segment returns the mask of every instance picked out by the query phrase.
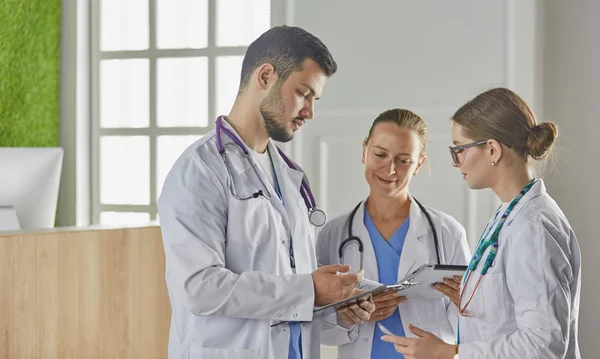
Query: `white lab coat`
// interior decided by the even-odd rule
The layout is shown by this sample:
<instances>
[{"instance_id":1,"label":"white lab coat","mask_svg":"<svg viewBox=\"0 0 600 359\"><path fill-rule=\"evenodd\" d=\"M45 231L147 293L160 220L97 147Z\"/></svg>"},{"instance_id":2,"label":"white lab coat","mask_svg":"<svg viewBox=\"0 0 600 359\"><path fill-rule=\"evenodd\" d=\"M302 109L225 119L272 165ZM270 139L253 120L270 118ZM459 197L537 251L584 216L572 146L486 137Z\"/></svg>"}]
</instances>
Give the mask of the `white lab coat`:
<instances>
[{"instance_id":1,"label":"white lab coat","mask_svg":"<svg viewBox=\"0 0 600 359\"><path fill-rule=\"evenodd\" d=\"M411 299L398 305L406 336L415 337L408 329L409 323L435 334L447 342L456 342L455 326L458 320L458 309L447 297L437 300L419 300ZM413 203L410 210L410 225L403 247L398 270L398 278L400 279L424 264L437 263L435 244L432 230L426 217L417 204ZM322 344L327 345L338 346L338 357L346 359L357 358L371 358L372 341L381 339L373 337L375 323L371 322L348 328L333 316L324 318L322 332ZM436 228L441 252L440 257L442 264L451 264L466 265L470 257L470 252L464 228L452 217L440 211L426 207ZM348 236L349 211L327 223L319 232L317 244L317 257L320 265L341 263L339 255L339 246ZM356 213L352 225L353 235L358 236L363 241L363 266L365 273L365 278L378 281L378 267L373 246L363 220L365 210L363 201ZM345 247L343 263L350 264L352 272L360 270L360 262L358 248L355 241Z\"/></svg>"},{"instance_id":2,"label":"white lab coat","mask_svg":"<svg viewBox=\"0 0 600 359\"><path fill-rule=\"evenodd\" d=\"M556 203L547 193L541 178L523 197L508 216L499 235L499 246L494 264L483 278L466 312L470 317L460 317L460 335L459 358L464 359L486 358L491 359L517 358L540 359L557 358L580 359L577 335L580 293L580 250L574 233L564 215ZM478 268L472 275L465 292L464 304L480 276L480 270L490 249L484 253Z\"/></svg>"},{"instance_id":3,"label":"white lab coat","mask_svg":"<svg viewBox=\"0 0 600 359\"><path fill-rule=\"evenodd\" d=\"M309 321L302 325L302 348L305 359L319 358L319 329L311 324L314 301L314 288L311 274L317 267L315 248L315 229L309 224L307 208L299 193L303 172L289 168L280 156L271 141L269 146L286 206L282 205L275 191L260 168L258 170L271 196L270 200L262 198L240 201L232 196L224 162L217 150L214 130L188 148L176 162L167 176L158 203L158 208L166 258L166 281L172 309L172 316L169 340L169 358L244 358L283 359L288 357L289 325L270 326L280 320ZM264 188L238 146L222 132L222 140L231 163L230 168L238 196L247 196ZM293 274L290 263L289 247L290 231L292 235L297 274ZM232 127L223 120L223 125L235 133Z\"/></svg>"}]
</instances>

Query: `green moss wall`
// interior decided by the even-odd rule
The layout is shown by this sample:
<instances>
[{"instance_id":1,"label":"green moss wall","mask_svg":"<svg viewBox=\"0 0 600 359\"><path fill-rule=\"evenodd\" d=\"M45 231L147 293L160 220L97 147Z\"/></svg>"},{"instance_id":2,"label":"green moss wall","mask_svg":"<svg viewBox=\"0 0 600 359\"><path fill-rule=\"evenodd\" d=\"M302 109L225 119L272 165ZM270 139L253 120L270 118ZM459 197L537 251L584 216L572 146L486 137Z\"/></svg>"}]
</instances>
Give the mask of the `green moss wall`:
<instances>
[{"instance_id":1,"label":"green moss wall","mask_svg":"<svg viewBox=\"0 0 600 359\"><path fill-rule=\"evenodd\" d=\"M60 34L61 14L61 0L0 0L0 147L45 147L58 146L59 141Z\"/></svg>"}]
</instances>

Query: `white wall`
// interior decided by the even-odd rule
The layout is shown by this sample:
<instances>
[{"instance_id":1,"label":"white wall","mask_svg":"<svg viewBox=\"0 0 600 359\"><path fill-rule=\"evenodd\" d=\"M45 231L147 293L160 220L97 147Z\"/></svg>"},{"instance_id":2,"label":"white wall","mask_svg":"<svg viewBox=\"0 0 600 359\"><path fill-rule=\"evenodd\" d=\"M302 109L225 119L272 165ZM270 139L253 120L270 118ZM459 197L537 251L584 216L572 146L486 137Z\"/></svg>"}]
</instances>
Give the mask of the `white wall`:
<instances>
[{"instance_id":1,"label":"white wall","mask_svg":"<svg viewBox=\"0 0 600 359\"><path fill-rule=\"evenodd\" d=\"M581 343L582 358L597 358L600 345L597 338L600 331L600 309L597 304L600 297L600 281L597 274L600 270L600 243L597 230L600 189L597 184L600 177L599 155L600 135L600 23L600 1L567 1L552 0L547 2L544 11L544 75L544 120L558 122L561 132L560 146L564 149L564 161L556 164L554 171L547 175L548 190L558 202L574 228L582 250L582 288L579 335Z\"/></svg>"},{"instance_id":2,"label":"white wall","mask_svg":"<svg viewBox=\"0 0 600 359\"><path fill-rule=\"evenodd\" d=\"M331 50L339 65L339 71L327 84L323 97L316 106L316 119L302 129L294 142L293 157L298 161L311 179L315 193L330 216L334 216L352 207L367 191L360 161L361 144L372 121L380 111L394 107L404 107L419 113L426 121L430 129L429 157L431 164L431 175L424 171L413 184L412 193L426 203L450 213L465 225L471 243L476 242L496 203L489 191L469 191L456 169L450 166L448 147L451 143L449 118L458 107L477 93L492 86L510 86L535 105L537 101L536 84L536 2L509 0L482 3L476 0L412 2L405 1L381 0L374 6L362 1L327 0L288 1L290 8L286 23L303 27L319 36Z\"/></svg>"}]
</instances>

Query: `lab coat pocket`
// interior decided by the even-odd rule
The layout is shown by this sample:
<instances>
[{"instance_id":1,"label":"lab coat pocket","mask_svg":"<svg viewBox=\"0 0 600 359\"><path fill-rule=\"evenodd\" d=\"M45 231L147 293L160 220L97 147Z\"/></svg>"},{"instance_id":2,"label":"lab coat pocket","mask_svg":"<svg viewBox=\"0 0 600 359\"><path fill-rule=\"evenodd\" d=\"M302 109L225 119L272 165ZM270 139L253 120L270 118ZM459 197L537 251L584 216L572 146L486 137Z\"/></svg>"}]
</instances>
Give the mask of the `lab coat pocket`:
<instances>
[{"instance_id":1,"label":"lab coat pocket","mask_svg":"<svg viewBox=\"0 0 600 359\"><path fill-rule=\"evenodd\" d=\"M260 350L258 349L246 349L230 348L226 349L208 348L192 348L190 358L191 359L246 359L259 358Z\"/></svg>"},{"instance_id":2,"label":"lab coat pocket","mask_svg":"<svg viewBox=\"0 0 600 359\"><path fill-rule=\"evenodd\" d=\"M491 269L484 277L481 283L481 290L483 306L482 310L484 317L485 327L493 328L497 329L505 324L507 320L506 299L506 291L504 277L503 273L490 273Z\"/></svg>"},{"instance_id":3,"label":"lab coat pocket","mask_svg":"<svg viewBox=\"0 0 600 359\"><path fill-rule=\"evenodd\" d=\"M272 221L281 221L281 216L273 208L269 201L263 198L258 198L245 201L239 201L235 200L232 205L230 204L228 219L228 241L232 244L234 244L240 248L246 247L250 249L255 249L270 242L272 231Z\"/></svg>"}]
</instances>

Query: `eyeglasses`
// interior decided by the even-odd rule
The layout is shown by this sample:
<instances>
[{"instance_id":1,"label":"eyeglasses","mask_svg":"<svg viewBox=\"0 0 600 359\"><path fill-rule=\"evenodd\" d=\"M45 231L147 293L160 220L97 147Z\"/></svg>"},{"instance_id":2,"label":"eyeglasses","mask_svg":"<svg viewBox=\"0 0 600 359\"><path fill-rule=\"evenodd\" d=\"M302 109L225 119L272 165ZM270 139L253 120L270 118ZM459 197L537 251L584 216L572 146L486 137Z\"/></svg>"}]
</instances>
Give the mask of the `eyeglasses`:
<instances>
[{"instance_id":1,"label":"eyeglasses","mask_svg":"<svg viewBox=\"0 0 600 359\"><path fill-rule=\"evenodd\" d=\"M485 144L489 141L487 140L481 140L483 141L479 141L467 144L456 146L450 146L449 148L451 156L453 163L453 165L457 166L461 163L459 163L458 154L467 148L478 146Z\"/></svg>"}]
</instances>

